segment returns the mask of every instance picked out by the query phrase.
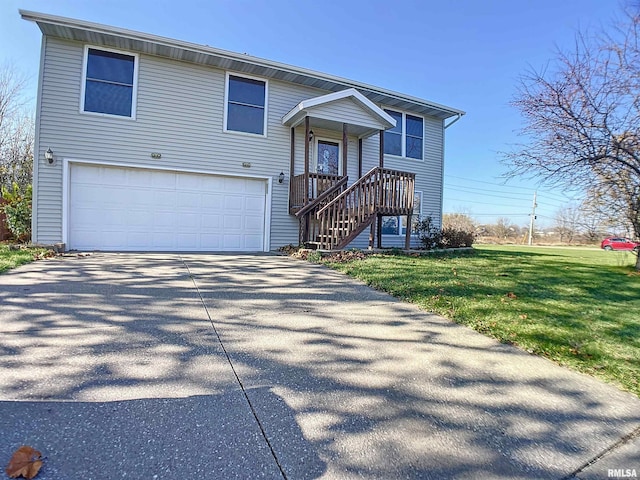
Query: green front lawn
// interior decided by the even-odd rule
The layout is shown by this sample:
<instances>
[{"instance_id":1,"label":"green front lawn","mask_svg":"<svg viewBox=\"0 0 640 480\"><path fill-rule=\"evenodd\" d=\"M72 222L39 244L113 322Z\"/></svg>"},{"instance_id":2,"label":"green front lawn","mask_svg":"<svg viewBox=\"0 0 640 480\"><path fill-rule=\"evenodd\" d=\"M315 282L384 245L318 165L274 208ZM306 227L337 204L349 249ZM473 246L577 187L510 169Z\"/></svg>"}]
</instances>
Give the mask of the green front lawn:
<instances>
[{"instance_id":1,"label":"green front lawn","mask_svg":"<svg viewBox=\"0 0 640 480\"><path fill-rule=\"evenodd\" d=\"M8 270L33 261L37 258L48 255L48 250L37 248L30 249L12 250L9 249L8 245L0 244L0 274Z\"/></svg>"},{"instance_id":2,"label":"green front lawn","mask_svg":"<svg viewBox=\"0 0 640 480\"><path fill-rule=\"evenodd\" d=\"M551 359L558 363L612 382L640 396L640 276L633 268L636 258L631 252L607 252L595 249L494 246L477 246L474 253L419 257L395 255L373 255L365 259L342 263L329 263L331 267L363 280L370 285L505 342Z\"/></svg>"}]
</instances>

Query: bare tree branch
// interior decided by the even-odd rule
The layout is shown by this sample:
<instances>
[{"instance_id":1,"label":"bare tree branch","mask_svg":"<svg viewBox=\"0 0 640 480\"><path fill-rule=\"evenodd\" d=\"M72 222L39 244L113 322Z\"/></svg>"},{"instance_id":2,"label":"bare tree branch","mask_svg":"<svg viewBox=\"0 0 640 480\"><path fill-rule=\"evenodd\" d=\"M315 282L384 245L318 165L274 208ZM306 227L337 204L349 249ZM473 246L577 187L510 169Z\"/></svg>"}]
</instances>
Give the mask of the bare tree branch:
<instances>
[{"instance_id":1,"label":"bare tree branch","mask_svg":"<svg viewBox=\"0 0 640 480\"><path fill-rule=\"evenodd\" d=\"M572 52L558 52L554 61L542 71L529 70L523 76L516 96L512 103L522 114L525 124L520 134L528 138L526 143L515 145L511 151L503 154L503 160L509 167L508 176L526 176L540 179L547 183L581 188L598 198L601 203L606 203L630 229L636 238L640 238L640 11L630 9L625 14L624 20L608 31L595 35L578 34ZM640 271L640 257L637 266Z\"/></svg>"}]
</instances>

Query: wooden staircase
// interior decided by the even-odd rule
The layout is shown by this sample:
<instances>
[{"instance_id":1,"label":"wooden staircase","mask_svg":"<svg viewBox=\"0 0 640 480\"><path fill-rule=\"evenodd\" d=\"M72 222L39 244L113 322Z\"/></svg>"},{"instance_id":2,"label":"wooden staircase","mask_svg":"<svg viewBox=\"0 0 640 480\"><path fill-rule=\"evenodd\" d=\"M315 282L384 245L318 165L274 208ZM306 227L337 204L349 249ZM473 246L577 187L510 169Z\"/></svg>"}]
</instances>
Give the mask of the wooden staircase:
<instances>
[{"instance_id":1,"label":"wooden staircase","mask_svg":"<svg viewBox=\"0 0 640 480\"><path fill-rule=\"evenodd\" d=\"M324 250L343 249L352 241L379 216L410 215L413 211L415 174L379 167L375 167L347 188L346 176L295 214L301 221L301 238L303 243Z\"/></svg>"}]
</instances>

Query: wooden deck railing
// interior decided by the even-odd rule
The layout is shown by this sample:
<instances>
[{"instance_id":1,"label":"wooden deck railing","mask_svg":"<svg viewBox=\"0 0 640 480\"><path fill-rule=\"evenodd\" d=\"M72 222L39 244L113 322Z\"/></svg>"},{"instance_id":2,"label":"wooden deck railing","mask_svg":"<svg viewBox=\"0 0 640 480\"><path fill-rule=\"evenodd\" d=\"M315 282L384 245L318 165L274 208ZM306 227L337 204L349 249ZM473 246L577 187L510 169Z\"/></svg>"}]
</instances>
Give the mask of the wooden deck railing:
<instances>
[{"instance_id":1,"label":"wooden deck railing","mask_svg":"<svg viewBox=\"0 0 640 480\"><path fill-rule=\"evenodd\" d=\"M326 190L310 203L305 206L294 214L300 219L300 244L304 243L306 239L316 239L321 233L319 229L319 224L317 220L317 215L318 211L342 193L347 187L348 177L344 176L338 183Z\"/></svg>"},{"instance_id":2,"label":"wooden deck railing","mask_svg":"<svg viewBox=\"0 0 640 480\"><path fill-rule=\"evenodd\" d=\"M292 213L306 205L340 182L343 176L314 173L309 173L308 180L308 197L305 199L305 175L303 174L294 176L291 180L290 202L289 206Z\"/></svg>"},{"instance_id":3,"label":"wooden deck railing","mask_svg":"<svg viewBox=\"0 0 640 480\"><path fill-rule=\"evenodd\" d=\"M356 182L317 211L316 218L317 227L308 233L315 234L316 243L320 249L339 249L343 248L365 229L379 214L386 215L407 215L413 211L415 174L379 167L375 167L364 175Z\"/></svg>"}]
</instances>

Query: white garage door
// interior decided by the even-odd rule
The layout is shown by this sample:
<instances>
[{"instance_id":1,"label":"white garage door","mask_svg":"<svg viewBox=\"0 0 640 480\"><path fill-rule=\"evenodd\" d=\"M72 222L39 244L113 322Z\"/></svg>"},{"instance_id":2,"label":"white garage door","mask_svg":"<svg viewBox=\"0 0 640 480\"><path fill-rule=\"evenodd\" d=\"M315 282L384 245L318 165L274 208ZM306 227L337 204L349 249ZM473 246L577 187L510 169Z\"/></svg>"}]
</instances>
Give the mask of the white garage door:
<instances>
[{"instance_id":1,"label":"white garage door","mask_svg":"<svg viewBox=\"0 0 640 480\"><path fill-rule=\"evenodd\" d=\"M266 182L262 180L129 168L121 168L73 164L70 169L69 194L68 249L88 250L187 251L262 251L264 247Z\"/></svg>"}]
</instances>

